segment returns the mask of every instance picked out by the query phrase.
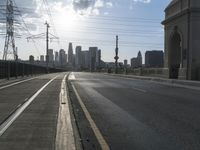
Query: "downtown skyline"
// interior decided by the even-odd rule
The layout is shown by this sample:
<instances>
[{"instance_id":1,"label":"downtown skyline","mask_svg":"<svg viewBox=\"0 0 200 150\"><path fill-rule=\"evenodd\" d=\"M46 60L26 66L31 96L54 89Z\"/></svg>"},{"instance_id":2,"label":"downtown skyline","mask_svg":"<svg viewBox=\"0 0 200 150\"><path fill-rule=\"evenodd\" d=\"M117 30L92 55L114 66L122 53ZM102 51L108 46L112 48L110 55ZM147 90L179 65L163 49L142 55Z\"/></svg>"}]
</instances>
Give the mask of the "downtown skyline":
<instances>
[{"instance_id":1,"label":"downtown skyline","mask_svg":"<svg viewBox=\"0 0 200 150\"><path fill-rule=\"evenodd\" d=\"M59 41L50 42L49 48L58 51L61 49L68 49L68 42L73 42L73 45L81 45L83 49L87 49L92 46L98 46L102 51L102 60L107 61L114 61L115 40L115 36L119 34L119 61L126 59L130 60L131 57L136 56L138 51L141 50L143 57L146 50L164 50L164 34L163 27L160 23L164 18L164 7L168 4L170 0L164 0L161 2L155 0L149 1L142 1L135 0L131 1L127 0L125 1L99 0L93 1L81 0L77 1L67 0L68 1L58 0L54 1L48 0L47 3L35 0L29 1L15 0L15 3L19 8L23 14L23 18L27 25L29 31L33 35L45 32L45 27L44 23L46 19L50 24L50 32L59 37ZM27 42L26 37L31 36L22 30L18 30L22 35L20 39L16 39L16 45L18 48L19 58L26 59L31 54L35 56L36 58L41 55L45 55L45 40L41 39L35 40L35 44L31 41ZM1 35L0 42L0 55L2 55L4 43L4 37ZM1 23L1 25L1 32L6 32ZM47 15L49 11L50 15Z\"/></svg>"}]
</instances>

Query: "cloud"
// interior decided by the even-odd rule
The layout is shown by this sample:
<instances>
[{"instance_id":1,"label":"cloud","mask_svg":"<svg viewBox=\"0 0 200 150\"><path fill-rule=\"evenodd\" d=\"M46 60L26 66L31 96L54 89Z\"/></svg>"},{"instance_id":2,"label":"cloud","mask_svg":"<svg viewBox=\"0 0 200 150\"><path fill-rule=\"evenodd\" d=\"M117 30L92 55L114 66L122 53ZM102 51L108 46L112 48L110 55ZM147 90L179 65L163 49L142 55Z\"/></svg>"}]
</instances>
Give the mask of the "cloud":
<instances>
[{"instance_id":1,"label":"cloud","mask_svg":"<svg viewBox=\"0 0 200 150\"><path fill-rule=\"evenodd\" d=\"M111 2L106 2L106 7L108 8L112 8L113 7L113 3Z\"/></svg>"},{"instance_id":2,"label":"cloud","mask_svg":"<svg viewBox=\"0 0 200 150\"><path fill-rule=\"evenodd\" d=\"M113 6L113 0L48 0L48 7L50 11L51 9L51 13L54 18L52 19L56 20L56 18L59 18L58 15L61 16L69 16L67 17L74 16L78 16L82 17L92 15L109 14L107 13L107 9L111 9ZM42 32L44 27L42 26L46 20L50 23L49 16L49 15L46 10L47 9L46 5L43 0L15 0L16 4L19 8L22 14L22 17L26 23L26 25L23 25L25 29L26 27L24 26L28 26L29 30L33 33L38 32ZM6 2L0 0L0 4ZM21 18L19 18L20 20L21 22ZM40 24L40 26L37 25Z\"/></svg>"},{"instance_id":3,"label":"cloud","mask_svg":"<svg viewBox=\"0 0 200 150\"><path fill-rule=\"evenodd\" d=\"M134 0L132 1L136 2L149 3L152 1L150 0Z\"/></svg>"},{"instance_id":4,"label":"cloud","mask_svg":"<svg viewBox=\"0 0 200 150\"><path fill-rule=\"evenodd\" d=\"M112 8L113 5L111 1L105 0L73 0L73 4L74 10L78 12L79 13L87 15L98 15L100 14L100 10L103 8L108 8L106 9Z\"/></svg>"},{"instance_id":5,"label":"cloud","mask_svg":"<svg viewBox=\"0 0 200 150\"><path fill-rule=\"evenodd\" d=\"M94 7L96 8L100 8L104 7L104 1L100 0L96 0Z\"/></svg>"},{"instance_id":6,"label":"cloud","mask_svg":"<svg viewBox=\"0 0 200 150\"><path fill-rule=\"evenodd\" d=\"M151 3L152 0L130 0L130 2L129 9L132 10L134 6L133 5L137 3L142 3L147 4Z\"/></svg>"},{"instance_id":7,"label":"cloud","mask_svg":"<svg viewBox=\"0 0 200 150\"><path fill-rule=\"evenodd\" d=\"M92 5L93 1L94 0L74 0L73 2L73 6L75 10L82 10L87 9Z\"/></svg>"}]
</instances>

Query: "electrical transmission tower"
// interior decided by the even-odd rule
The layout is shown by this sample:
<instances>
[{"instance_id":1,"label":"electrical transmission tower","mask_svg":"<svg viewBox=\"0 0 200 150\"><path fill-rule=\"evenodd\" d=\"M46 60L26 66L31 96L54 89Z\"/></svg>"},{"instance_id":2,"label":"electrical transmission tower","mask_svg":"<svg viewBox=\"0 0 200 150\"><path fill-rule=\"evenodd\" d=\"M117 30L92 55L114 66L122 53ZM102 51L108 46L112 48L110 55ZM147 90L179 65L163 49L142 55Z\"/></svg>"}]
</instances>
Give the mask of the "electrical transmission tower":
<instances>
[{"instance_id":1,"label":"electrical transmission tower","mask_svg":"<svg viewBox=\"0 0 200 150\"><path fill-rule=\"evenodd\" d=\"M14 29L14 25L15 23L18 24L18 21L14 19L15 15L18 15L18 11L15 8L15 6L13 6L13 1L11 0L6 0L5 10L4 8L5 13L4 13L6 17L5 20L6 27L5 42L3 54L3 60L12 59L17 60L18 58L17 50L15 46ZM10 54L10 58L9 56Z\"/></svg>"},{"instance_id":2,"label":"electrical transmission tower","mask_svg":"<svg viewBox=\"0 0 200 150\"><path fill-rule=\"evenodd\" d=\"M17 53L15 49L14 31L14 25L13 27L14 21L14 13L13 4L12 0L7 0L6 5L6 35L4 49L3 56L3 60L7 60L7 58L8 54L12 54L13 52L14 57L13 57L15 61L17 58ZM12 51L10 51L10 49L11 47Z\"/></svg>"}]
</instances>

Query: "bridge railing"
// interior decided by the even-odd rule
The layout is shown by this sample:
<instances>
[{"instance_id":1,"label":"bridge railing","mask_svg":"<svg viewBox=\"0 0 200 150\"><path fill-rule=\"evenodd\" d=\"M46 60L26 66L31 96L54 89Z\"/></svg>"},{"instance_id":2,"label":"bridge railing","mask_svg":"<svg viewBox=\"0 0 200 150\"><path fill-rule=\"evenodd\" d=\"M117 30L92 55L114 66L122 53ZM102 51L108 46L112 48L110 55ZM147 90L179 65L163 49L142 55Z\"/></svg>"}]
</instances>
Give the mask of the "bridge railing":
<instances>
[{"instance_id":1,"label":"bridge railing","mask_svg":"<svg viewBox=\"0 0 200 150\"><path fill-rule=\"evenodd\" d=\"M39 74L52 73L57 72L61 72L65 70L63 70L58 68L48 67L47 69L47 67L34 64L25 63L20 61L6 61L0 60L0 79L9 79L11 77L17 77L15 78L22 76L29 76Z\"/></svg>"}]
</instances>

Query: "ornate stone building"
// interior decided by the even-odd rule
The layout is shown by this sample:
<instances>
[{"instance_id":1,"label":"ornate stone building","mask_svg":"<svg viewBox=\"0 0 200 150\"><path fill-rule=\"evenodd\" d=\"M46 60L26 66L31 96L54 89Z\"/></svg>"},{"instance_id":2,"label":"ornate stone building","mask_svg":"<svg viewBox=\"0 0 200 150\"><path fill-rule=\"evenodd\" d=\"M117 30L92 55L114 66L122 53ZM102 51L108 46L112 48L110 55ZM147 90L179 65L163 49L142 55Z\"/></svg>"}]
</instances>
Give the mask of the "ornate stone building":
<instances>
[{"instance_id":1,"label":"ornate stone building","mask_svg":"<svg viewBox=\"0 0 200 150\"><path fill-rule=\"evenodd\" d=\"M166 16L165 14L165 19L162 23L165 27L165 68L168 68L168 72L169 78L180 78L185 79L200 80L200 0L172 0L165 10Z\"/></svg>"}]
</instances>

